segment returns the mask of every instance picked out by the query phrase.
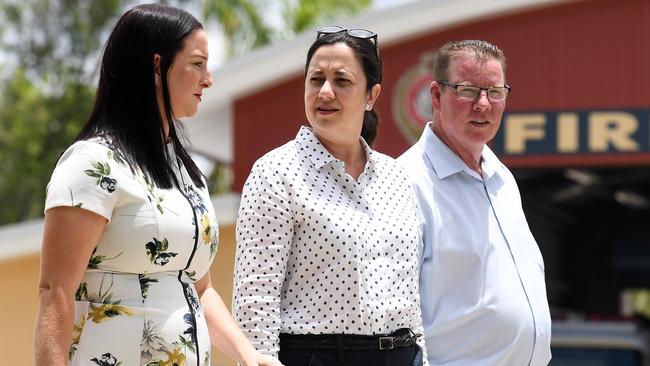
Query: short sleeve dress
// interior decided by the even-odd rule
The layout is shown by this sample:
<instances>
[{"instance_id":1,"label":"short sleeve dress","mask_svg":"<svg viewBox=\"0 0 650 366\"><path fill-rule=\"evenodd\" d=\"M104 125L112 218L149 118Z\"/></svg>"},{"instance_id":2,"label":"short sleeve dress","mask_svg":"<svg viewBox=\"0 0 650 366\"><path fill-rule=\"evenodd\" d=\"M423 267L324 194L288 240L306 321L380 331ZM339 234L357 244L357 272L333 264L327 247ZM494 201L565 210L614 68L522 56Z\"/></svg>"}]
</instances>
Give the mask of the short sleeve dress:
<instances>
[{"instance_id":1,"label":"short sleeve dress","mask_svg":"<svg viewBox=\"0 0 650 366\"><path fill-rule=\"evenodd\" d=\"M108 223L88 262L87 269L75 295L75 308L72 345L69 351L69 365L129 366L134 365L209 365L211 346L204 314L193 283L206 273L216 253L218 238L218 227L207 189L195 186L171 147L170 154L174 158L176 178L181 188L159 189L136 167L132 167L105 139L96 138L74 143L61 157L48 184L45 210L59 206L74 206L94 212L106 218Z\"/></svg>"}]
</instances>

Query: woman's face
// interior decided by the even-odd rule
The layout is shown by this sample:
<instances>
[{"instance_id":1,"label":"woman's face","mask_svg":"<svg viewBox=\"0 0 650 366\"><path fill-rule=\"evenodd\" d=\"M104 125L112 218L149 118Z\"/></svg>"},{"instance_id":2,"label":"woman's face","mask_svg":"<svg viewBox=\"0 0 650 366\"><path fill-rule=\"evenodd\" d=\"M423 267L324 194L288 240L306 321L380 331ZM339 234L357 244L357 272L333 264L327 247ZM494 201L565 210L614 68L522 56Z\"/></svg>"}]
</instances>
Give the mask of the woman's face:
<instances>
[{"instance_id":1,"label":"woman's face","mask_svg":"<svg viewBox=\"0 0 650 366\"><path fill-rule=\"evenodd\" d=\"M360 63L355 54L354 50L344 43L321 46L314 54L308 66L305 81L305 88L304 99L306 116L316 135L317 136L330 142L340 143L347 142L358 142L362 127L365 108L367 103L373 104L377 93L370 93L366 91L367 79Z\"/></svg>"},{"instance_id":2,"label":"woman's face","mask_svg":"<svg viewBox=\"0 0 650 366\"><path fill-rule=\"evenodd\" d=\"M173 62L168 71L167 79L171 105L173 116L177 118L189 117L196 114L199 102L201 101L203 89L210 87L212 84L212 77L207 67L208 55L208 41L206 33L203 29L197 29L184 38L182 50L175 55Z\"/></svg>"}]
</instances>

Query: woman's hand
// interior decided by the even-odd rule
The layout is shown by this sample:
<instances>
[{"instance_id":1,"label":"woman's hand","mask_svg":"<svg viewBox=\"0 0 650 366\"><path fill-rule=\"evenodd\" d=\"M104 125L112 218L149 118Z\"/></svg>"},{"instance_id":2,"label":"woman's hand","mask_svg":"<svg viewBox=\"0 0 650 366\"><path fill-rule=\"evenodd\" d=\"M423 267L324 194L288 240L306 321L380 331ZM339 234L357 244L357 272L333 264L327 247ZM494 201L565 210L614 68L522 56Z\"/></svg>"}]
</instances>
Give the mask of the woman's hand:
<instances>
[{"instance_id":1,"label":"woman's hand","mask_svg":"<svg viewBox=\"0 0 650 366\"><path fill-rule=\"evenodd\" d=\"M241 364L241 366L283 366L283 364L277 359L271 356L266 355L262 354L255 350L255 355L251 356L252 361L248 361Z\"/></svg>"},{"instance_id":2,"label":"woman's hand","mask_svg":"<svg viewBox=\"0 0 650 366\"><path fill-rule=\"evenodd\" d=\"M260 366L283 366L283 364L277 359L273 357L267 355L263 355L258 353L258 360L257 365Z\"/></svg>"},{"instance_id":3,"label":"woman's hand","mask_svg":"<svg viewBox=\"0 0 650 366\"><path fill-rule=\"evenodd\" d=\"M231 358L238 361L241 366L283 366L276 358L265 355L256 350L244 335L231 316L220 296L211 285L210 273L208 271L202 278L195 282L195 286L203 305L211 340L213 345L222 352Z\"/></svg>"}]
</instances>

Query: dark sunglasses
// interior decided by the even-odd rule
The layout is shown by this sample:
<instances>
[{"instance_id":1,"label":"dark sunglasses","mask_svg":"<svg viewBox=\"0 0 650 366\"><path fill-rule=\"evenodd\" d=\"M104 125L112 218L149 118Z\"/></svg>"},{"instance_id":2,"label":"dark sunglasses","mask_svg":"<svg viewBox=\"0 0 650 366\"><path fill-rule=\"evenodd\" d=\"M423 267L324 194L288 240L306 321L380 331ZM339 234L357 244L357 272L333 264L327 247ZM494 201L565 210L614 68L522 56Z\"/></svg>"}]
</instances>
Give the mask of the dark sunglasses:
<instances>
[{"instance_id":1,"label":"dark sunglasses","mask_svg":"<svg viewBox=\"0 0 650 366\"><path fill-rule=\"evenodd\" d=\"M327 34L334 34L343 32L347 32L349 36L360 39L367 39L372 40L375 47L375 51L377 59L379 59L379 51L377 45L377 34L374 32L366 29L356 28L350 29L344 28L340 26L325 26L317 29L317 39L319 39L323 36Z\"/></svg>"}]
</instances>

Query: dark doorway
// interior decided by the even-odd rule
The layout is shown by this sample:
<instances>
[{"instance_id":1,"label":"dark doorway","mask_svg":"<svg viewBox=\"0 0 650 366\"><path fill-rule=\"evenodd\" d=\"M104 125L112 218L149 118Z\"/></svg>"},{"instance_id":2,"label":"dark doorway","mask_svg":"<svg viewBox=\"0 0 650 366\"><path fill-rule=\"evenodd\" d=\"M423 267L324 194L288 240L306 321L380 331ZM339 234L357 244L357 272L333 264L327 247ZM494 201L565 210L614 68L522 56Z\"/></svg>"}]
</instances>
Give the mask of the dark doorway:
<instances>
[{"instance_id":1,"label":"dark doorway","mask_svg":"<svg viewBox=\"0 0 650 366\"><path fill-rule=\"evenodd\" d=\"M627 167L623 168L523 169L512 169L519 184L523 204L531 230L535 236L545 259L548 294L553 313L575 312L588 318L614 318L620 315L620 299L622 290L630 288L650 288L650 167Z\"/></svg>"}]
</instances>

